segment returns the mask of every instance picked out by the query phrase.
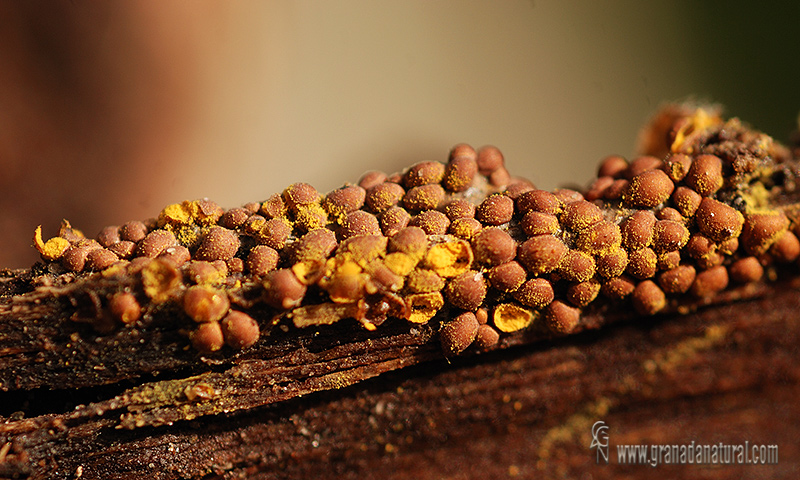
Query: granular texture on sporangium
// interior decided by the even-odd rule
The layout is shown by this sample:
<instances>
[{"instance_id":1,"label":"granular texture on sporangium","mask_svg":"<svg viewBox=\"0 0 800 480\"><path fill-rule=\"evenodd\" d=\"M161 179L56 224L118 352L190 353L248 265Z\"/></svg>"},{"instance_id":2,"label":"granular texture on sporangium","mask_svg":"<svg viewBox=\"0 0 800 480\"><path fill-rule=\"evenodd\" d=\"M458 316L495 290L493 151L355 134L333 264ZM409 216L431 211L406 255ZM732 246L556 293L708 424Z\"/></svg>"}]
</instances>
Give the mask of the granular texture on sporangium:
<instances>
[{"instance_id":1,"label":"granular texture on sporangium","mask_svg":"<svg viewBox=\"0 0 800 480\"><path fill-rule=\"evenodd\" d=\"M724 121L713 110L671 106L644 133L649 150L630 160L615 154L604 158L586 190L558 189L552 192L537 189L532 182L511 175L497 146L455 145L442 161L423 161L391 176L375 170L324 195L307 183L295 183L263 200L227 210L206 199L167 205L154 219L103 228L93 240L64 221L57 235L45 241L38 227L33 241L51 274L120 279L118 289L97 301L118 328L147 328L154 309L173 308L183 322L188 342L204 355L218 355L270 341L270 328L281 323L286 328L320 328L349 319L358 328L377 330L387 321L407 321L409 325L436 322L440 343L448 357L470 349L488 349L521 331L535 327L561 336L581 328L584 311L600 306L649 316L701 304L731 288L772 278L779 269L795 268L800 252L800 211L790 199L795 193L798 171L788 149L735 120ZM96 327L99 334L109 329L105 323Z\"/></svg>"}]
</instances>

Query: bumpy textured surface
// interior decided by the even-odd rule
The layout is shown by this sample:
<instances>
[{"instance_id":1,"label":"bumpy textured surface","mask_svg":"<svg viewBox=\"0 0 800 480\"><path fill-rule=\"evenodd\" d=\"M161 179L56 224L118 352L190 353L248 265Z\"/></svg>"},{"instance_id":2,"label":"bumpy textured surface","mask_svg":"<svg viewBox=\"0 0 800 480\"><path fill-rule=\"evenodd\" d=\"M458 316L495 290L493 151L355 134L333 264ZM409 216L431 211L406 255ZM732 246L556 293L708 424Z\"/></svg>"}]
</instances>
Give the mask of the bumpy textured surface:
<instances>
[{"instance_id":1,"label":"bumpy textured surface","mask_svg":"<svg viewBox=\"0 0 800 480\"><path fill-rule=\"evenodd\" d=\"M246 348L267 338L272 327L299 328L332 324L353 317L367 330L377 329L390 317L423 324L438 316L442 320L441 343L446 354L457 354L469 348L489 349L501 336L538 325L558 334L571 333L581 321L582 309L604 302L650 315L710 299L732 285L760 281L781 264L794 264L800 254L798 210L784 200L795 189L795 171L788 150L734 120L724 121L712 110L675 107L664 110L645 133L649 153L631 160L612 155L601 161L597 178L584 192L562 189L550 193L508 173L501 151L490 145L477 150L463 144L453 147L446 162L424 161L393 175L370 171L358 181L323 195L306 183L295 183L264 201L226 210L206 199L169 205L154 219L105 228L92 240L64 221L58 235L44 242L38 228L34 239L52 283L80 281L93 275L119 281L119 289L100 298L94 327L101 333L129 326L144 326L154 310L170 304L181 307L189 342L201 353ZM268 314L257 320L245 313L255 306L266 307Z\"/></svg>"},{"instance_id":2,"label":"bumpy textured surface","mask_svg":"<svg viewBox=\"0 0 800 480\"><path fill-rule=\"evenodd\" d=\"M792 152L734 120L724 121L710 109L671 107L663 110L643 132L641 158L608 157L601 162L596 180L584 191L543 191L508 174L498 149L455 146L446 162L423 162L393 176L371 171L358 182L322 196L307 184L295 184L263 201L225 211L207 199L167 206L156 219L105 228L92 241L65 222L58 236L45 241L37 229L34 241L44 261L27 270L0 270L0 478L62 479L83 478L491 478L652 477L653 467L599 466L588 449L591 424L600 417L614 427L614 442L675 444L695 439L756 442L780 445L780 463L765 466L657 467L672 477L738 478L745 472L771 478L796 478L797 445L798 341L798 150Z\"/></svg>"}]
</instances>

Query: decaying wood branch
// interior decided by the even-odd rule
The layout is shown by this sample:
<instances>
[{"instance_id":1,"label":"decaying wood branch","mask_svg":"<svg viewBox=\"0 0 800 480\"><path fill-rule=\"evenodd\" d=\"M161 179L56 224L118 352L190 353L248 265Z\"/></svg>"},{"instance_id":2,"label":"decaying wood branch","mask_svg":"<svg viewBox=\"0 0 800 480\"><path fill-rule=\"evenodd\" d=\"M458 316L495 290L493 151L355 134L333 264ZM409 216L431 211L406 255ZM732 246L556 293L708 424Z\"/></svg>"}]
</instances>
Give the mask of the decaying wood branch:
<instances>
[{"instance_id":1,"label":"decaying wood branch","mask_svg":"<svg viewBox=\"0 0 800 480\"><path fill-rule=\"evenodd\" d=\"M322 471L327 478L441 478L476 478L521 474L526 479L540 474L576 476L589 471L595 478L644 477L652 474L651 466L598 466L588 446L591 423L599 419L612 426L611 443L756 442L779 445L781 464L764 466L730 466L699 472L707 478L724 478L745 470L775 478L790 478L796 467L799 411L794 398L800 391L800 370L796 364L800 334L796 313L800 303L797 284L781 283L766 297L704 309L692 315L634 321L552 342L540 342L450 362L436 360L339 389L335 387L397 367L398 358L342 367L338 372L317 377L308 372L305 384L272 385L276 374L252 359L224 371L145 383L112 398L87 403L72 411L29 418L9 417L0 427L0 437L5 445L0 471L5 477L58 478L234 478L292 478ZM680 472L679 467L661 467L658 472ZM276 396L275 404L263 406L269 396ZM253 394L256 385L264 390L261 397Z\"/></svg>"},{"instance_id":2,"label":"decaying wood branch","mask_svg":"<svg viewBox=\"0 0 800 480\"><path fill-rule=\"evenodd\" d=\"M537 477L650 478L653 466L625 466L616 461L613 444L741 443L778 445L777 465L659 466L659 474L726 479L746 471L772 478L796 477L800 374L797 366L800 236L800 164L785 147L733 120L725 122L714 113L677 108L651 126L651 153L666 157L606 158L599 179L586 191L541 192L526 181L512 182L498 150L457 146L446 165L425 161L395 176L377 175L365 206L366 187L351 185L323 197L307 184L293 184L281 196L226 212L207 200L170 205L154 220L105 229L92 241L65 222L57 237L44 241L38 228L33 239L44 260L29 270L0 271L0 478L207 478L452 478ZM590 430L598 419L610 426L611 465L597 465ZM414 217L395 205L401 198Z\"/></svg>"}]
</instances>

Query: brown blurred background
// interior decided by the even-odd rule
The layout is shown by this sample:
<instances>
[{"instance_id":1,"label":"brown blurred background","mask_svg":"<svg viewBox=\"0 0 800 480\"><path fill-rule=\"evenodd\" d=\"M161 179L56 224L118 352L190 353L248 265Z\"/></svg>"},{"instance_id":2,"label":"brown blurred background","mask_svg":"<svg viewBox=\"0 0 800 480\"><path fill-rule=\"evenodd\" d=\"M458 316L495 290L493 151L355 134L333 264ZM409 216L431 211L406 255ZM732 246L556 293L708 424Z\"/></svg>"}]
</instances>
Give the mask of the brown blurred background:
<instances>
[{"instance_id":1,"label":"brown blurred background","mask_svg":"<svg viewBox=\"0 0 800 480\"><path fill-rule=\"evenodd\" d=\"M206 0L114 2L75 0L0 2L0 267L28 267L38 258L30 242L35 226L42 223L46 237L55 233L62 217L91 237L103 226L154 216L168 203L208 196L227 208L262 199L296 181L306 181L326 192L372 168L393 172L420 160L444 160L451 144L495 144L504 151L511 174L526 176L543 188L590 181L598 158L613 153L633 155L638 128L662 102L692 97L722 103L730 115L738 116L782 140L794 128L800 105L800 67L796 59L800 4L779 11L736 1L715 8L688 2L514 0L500 2L343 0L326 2L245 0L230 2Z\"/></svg>"}]
</instances>

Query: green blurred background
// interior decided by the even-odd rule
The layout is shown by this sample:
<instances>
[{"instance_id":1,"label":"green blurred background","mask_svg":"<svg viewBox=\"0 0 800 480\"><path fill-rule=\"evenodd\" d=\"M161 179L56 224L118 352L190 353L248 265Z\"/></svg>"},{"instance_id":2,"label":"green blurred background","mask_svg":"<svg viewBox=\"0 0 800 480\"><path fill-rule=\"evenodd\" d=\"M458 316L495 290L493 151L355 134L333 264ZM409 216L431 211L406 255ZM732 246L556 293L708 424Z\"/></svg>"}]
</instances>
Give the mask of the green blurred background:
<instances>
[{"instance_id":1,"label":"green blurred background","mask_svg":"<svg viewBox=\"0 0 800 480\"><path fill-rule=\"evenodd\" d=\"M593 177L597 160L608 154L634 155L638 128L665 102L692 99L723 104L727 115L736 116L784 141L796 126L800 100L797 54L800 7L797 3L688 2L512 0L504 1L236 1L193 0L120 2L38 0L0 4L0 266L25 267L37 259L30 240L35 225L42 224L46 235L54 234L62 217L92 236L103 226L154 216L168 203L208 196L227 208L262 199L296 181L307 181L323 192L357 179L368 168L393 172L420 160L444 160L453 143L495 144L505 153L509 170L549 190L563 183L586 184Z\"/></svg>"}]
</instances>

